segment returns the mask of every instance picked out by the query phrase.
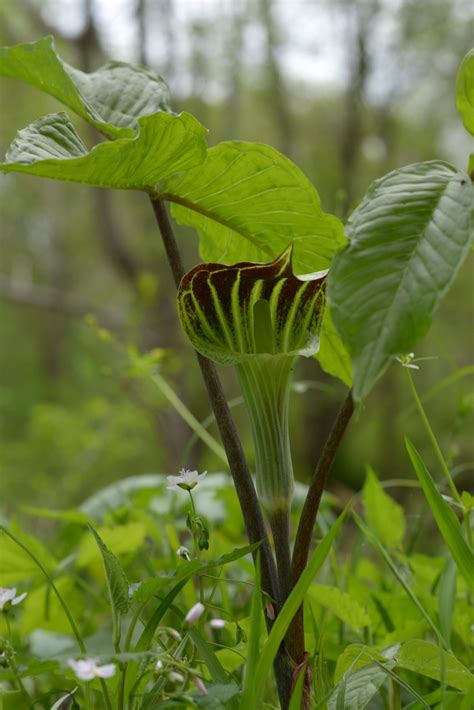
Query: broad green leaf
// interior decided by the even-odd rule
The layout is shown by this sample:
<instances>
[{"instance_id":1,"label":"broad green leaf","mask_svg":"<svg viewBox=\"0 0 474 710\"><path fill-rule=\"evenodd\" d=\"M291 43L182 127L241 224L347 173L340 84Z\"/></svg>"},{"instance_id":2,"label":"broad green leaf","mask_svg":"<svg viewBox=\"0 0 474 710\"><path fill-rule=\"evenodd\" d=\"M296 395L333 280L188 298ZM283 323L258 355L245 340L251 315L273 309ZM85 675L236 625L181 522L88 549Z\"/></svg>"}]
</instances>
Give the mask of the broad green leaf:
<instances>
[{"instance_id":1,"label":"broad green leaf","mask_svg":"<svg viewBox=\"0 0 474 710\"><path fill-rule=\"evenodd\" d=\"M320 347L316 356L322 368L325 372L338 378L350 388L352 385L352 366L350 356L334 325L329 304L327 304L324 312L320 336Z\"/></svg>"},{"instance_id":2,"label":"broad green leaf","mask_svg":"<svg viewBox=\"0 0 474 710\"><path fill-rule=\"evenodd\" d=\"M417 450L407 438L406 444L409 455L430 507L431 511L443 538L451 553L459 570L472 590L474 587L474 555L463 537L460 524L449 504L445 501L439 492L430 474L426 468Z\"/></svg>"},{"instance_id":3,"label":"broad green leaf","mask_svg":"<svg viewBox=\"0 0 474 710\"><path fill-rule=\"evenodd\" d=\"M376 664L372 664L347 673L330 697L327 706L329 710L338 710L339 707L338 702L344 710L363 710L367 705L377 692L386 679L386 673L383 668ZM394 665L393 661L386 664L390 667ZM344 698L341 705L340 695Z\"/></svg>"},{"instance_id":4,"label":"broad green leaf","mask_svg":"<svg viewBox=\"0 0 474 710\"><path fill-rule=\"evenodd\" d=\"M35 42L0 48L0 75L25 82L54 97L109 137L114 138L133 137L139 117L169 110L169 91L164 81L150 70L144 67L120 62L110 62L93 73L87 74L73 68L61 60L57 53L53 38L49 35Z\"/></svg>"},{"instance_id":5,"label":"broad green leaf","mask_svg":"<svg viewBox=\"0 0 474 710\"><path fill-rule=\"evenodd\" d=\"M163 112L140 118L138 122L138 131L135 137L100 143L88 151L66 113L46 115L19 132L8 150L5 161L0 167L5 172L21 172L60 180L76 182L107 188L134 189L152 192L158 182L177 172L186 170L202 161L206 153L205 129L194 117L186 113L171 115Z\"/></svg>"},{"instance_id":6,"label":"broad green leaf","mask_svg":"<svg viewBox=\"0 0 474 710\"><path fill-rule=\"evenodd\" d=\"M12 587L25 580L29 579L38 575L38 566L30 556L10 538L0 532L0 587ZM50 571L56 567L57 562L53 556L46 547L37 539L21 531L16 531L16 535L28 549L30 549L43 566ZM18 587L18 593L23 591Z\"/></svg>"},{"instance_id":7,"label":"broad green leaf","mask_svg":"<svg viewBox=\"0 0 474 710\"><path fill-rule=\"evenodd\" d=\"M349 594L335 587L320 584L316 584L311 586L308 592L309 599L314 601L333 612L336 616L353 629L357 631L366 626L370 626L370 618L365 608Z\"/></svg>"},{"instance_id":8,"label":"broad green leaf","mask_svg":"<svg viewBox=\"0 0 474 710\"><path fill-rule=\"evenodd\" d=\"M196 227L200 236L200 251L202 259L207 262L221 262L229 264L244 261L266 262L282 253L290 243L294 244L294 266L297 273L314 272L328 267L334 254L345 242L341 223L334 217L323 212L320 203L319 195L311 183L295 164L271 147L263 144L242 142L223 142L209 150L204 163L180 176L176 175L163 183L159 191L163 198L172 201L172 214L180 224Z\"/></svg>"},{"instance_id":9,"label":"broad green leaf","mask_svg":"<svg viewBox=\"0 0 474 710\"><path fill-rule=\"evenodd\" d=\"M446 651L441 651L438 646L427 641L423 640L412 639L404 643L396 657L397 665L401 668L412 671L436 680L441 679L440 656L443 652L445 680L446 684L460 690L467 691L474 679L473 674L452 654Z\"/></svg>"},{"instance_id":10,"label":"broad green leaf","mask_svg":"<svg viewBox=\"0 0 474 710\"><path fill-rule=\"evenodd\" d=\"M474 135L474 48L465 56L461 64L457 75L456 84L456 107L462 118L464 125L468 132Z\"/></svg>"},{"instance_id":11,"label":"broad green leaf","mask_svg":"<svg viewBox=\"0 0 474 710\"><path fill-rule=\"evenodd\" d=\"M381 662L388 660L378 650L372 647L361 644L349 644L338 657L334 674L334 681L337 685L347 671L353 671L366 666L377 660Z\"/></svg>"},{"instance_id":12,"label":"broad green leaf","mask_svg":"<svg viewBox=\"0 0 474 710\"><path fill-rule=\"evenodd\" d=\"M260 707L260 703L266 682L279 647L291 622L302 603L305 595L316 574L322 566L328 555L337 534L345 518L347 509L345 509L312 553L307 565L279 613L273 625L268 638L262 650L253 676L252 691L251 695L255 707Z\"/></svg>"},{"instance_id":13,"label":"broad green leaf","mask_svg":"<svg viewBox=\"0 0 474 710\"><path fill-rule=\"evenodd\" d=\"M445 163L434 161L409 166L391 173L372 184L363 200L350 217L346 229L350 245L335 257L328 279L328 296L334 322L351 355L353 365L354 399L360 403L396 356L410 352L429 328L433 313L454 279L468 251L473 234L472 223L474 192L467 174Z\"/></svg>"},{"instance_id":14,"label":"broad green leaf","mask_svg":"<svg viewBox=\"0 0 474 710\"><path fill-rule=\"evenodd\" d=\"M178 310L182 326L194 347L206 357L224 364L235 364L243 362L256 355L313 355L319 347L319 336L324 298L325 275L317 273L303 280L294 275L292 267L292 247L271 263L259 264L243 262L228 266L221 264L200 264L184 276L178 289Z\"/></svg>"},{"instance_id":15,"label":"broad green leaf","mask_svg":"<svg viewBox=\"0 0 474 710\"><path fill-rule=\"evenodd\" d=\"M126 614L129 608L129 584L125 572L117 558L105 544L96 530L91 525L89 527L94 537L102 557L105 572L111 607L114 615L117 619L121 615Z\"/></svg>"},{"instance_id":16,"label":"broad green leaf","mask_svg":"<svg viewBox=\"0 0 474 710\"><path fill-rule=\"evenodd\" d=\"M147 528L145 524L140 522L133 522L128 524L112 527L99 527L97 530L105 545L111 549L114 555L118 556L132 552L136 552L142 545L147 533ZM93 539L87 533L80 543L77 560L77 567L83 568L89 565L94 564L100 560L100 553Z\"/></svg>"},{"instance_id":17,"label":"broad green leaf","mask_svg":"<svg viewBox=\"0 0 474 710\"><path fill-rule=\"evenodd\" d=\"M397 502L386 493L380 484L374 471L369 467L367 467L367 475L362 494L362 498L365 510L365 517L369 525L377 534L382 544L389 548L401 548L405 530L405 521L403 509Z\"/></svg>"}]
</instances>

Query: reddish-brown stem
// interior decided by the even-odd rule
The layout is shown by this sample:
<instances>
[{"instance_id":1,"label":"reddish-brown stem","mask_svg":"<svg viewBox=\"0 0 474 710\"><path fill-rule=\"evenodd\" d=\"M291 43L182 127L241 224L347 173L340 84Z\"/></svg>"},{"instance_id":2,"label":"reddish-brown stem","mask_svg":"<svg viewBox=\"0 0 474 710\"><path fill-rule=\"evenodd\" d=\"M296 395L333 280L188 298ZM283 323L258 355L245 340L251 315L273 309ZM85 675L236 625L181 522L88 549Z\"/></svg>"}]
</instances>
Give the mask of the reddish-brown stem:
<instances>
[{"instance_id":1,"label":"reddish-brown stem","mask_svg":"<svg viewBox=\"0 0 474 710\"><path fill-rule=\"evenodd\" d=\"M325 485L338 449L354 410L352 391L349 391L340 409L327 439L310 483L307 496L302 510L294 546L291 571L291 588L295 585L300 577L307 563L314 527ZM303 609L302 605L293 620L286 638L287 649L292 659L297 663L302 663L305 654L304 639Z\"/></svg>"}]
</instances>

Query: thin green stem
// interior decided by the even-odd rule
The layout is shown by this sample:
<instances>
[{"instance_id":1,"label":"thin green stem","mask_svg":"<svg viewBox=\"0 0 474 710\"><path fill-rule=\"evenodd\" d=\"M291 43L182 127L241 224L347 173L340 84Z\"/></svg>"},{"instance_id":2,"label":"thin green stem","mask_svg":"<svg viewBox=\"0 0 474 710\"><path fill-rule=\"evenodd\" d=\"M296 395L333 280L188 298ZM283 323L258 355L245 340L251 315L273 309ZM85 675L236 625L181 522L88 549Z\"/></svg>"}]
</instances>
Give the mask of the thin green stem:
<instances>
[{"instance_id":1,"label":"thin green stem","mask_svg":"<svg viewBox=\"0 0 474 710\"><path fill-rule=\"evenodd\" d=\"M461 498L458 492L446 462L442 453L435 435L432 429L416 388L409 367L404 368L411 392L413 396L415 404L427 433L439 462L444 475L447 481L454 499L459 503L462 504Z\"/></svg>"},{"instance_id":2,"label":"thin green stem","mask_svg":"<svg viewBox=\"0 0 474 710\"><path fill-rule=\"evenodd\" d=\"M53 590L67 618L77 642L80 649L83 654L86 654L86 647L77 626L67 605L58 590L52 578L38 559L14 534L8 531L5 527L0 525L0 530L16 543L19 547L25 551L42 572Z\"/></svg>"},{"instance_id":3,"label":"thin green stem","mask_svg":"<svg viewBox=\"0 0 474 710\"><path fill-rule=\"evenodd\" d=\"M104 679L100 677L100 683L102 691L102 692L107 710L113 710L113 706L111 700L107 685Z\"/></svg>"},{"instance_id":4,"label":"thin green stem","mask_svg":"<svg viewBox=\"0 0 474 710\"><path fill-rule=\"evenodd\" d=\"M24 695L26 699L28 704L31 704L31 699L28 693L18 672L15 656L15 652L12 638L12 634L11 629L8 612L4 612L4 617L6 622L7 630L8 637L10 645L10 652L11 656L9 658L10 666L16 682L19 688L20 692Z\"/></svg>"}]
</instances>

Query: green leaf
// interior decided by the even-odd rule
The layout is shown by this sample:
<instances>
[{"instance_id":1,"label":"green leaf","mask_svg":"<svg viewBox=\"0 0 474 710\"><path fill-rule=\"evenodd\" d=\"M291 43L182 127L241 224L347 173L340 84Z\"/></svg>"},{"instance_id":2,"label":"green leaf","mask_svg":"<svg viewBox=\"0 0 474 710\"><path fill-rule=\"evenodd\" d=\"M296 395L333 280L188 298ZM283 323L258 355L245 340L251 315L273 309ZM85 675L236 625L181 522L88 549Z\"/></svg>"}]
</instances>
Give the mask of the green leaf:
<instances>
[{"instance_id":1,"label":"green leaf","mask_svg":"<svg viewBox=\"0 0 474 710\"><path fill-rule=\"evenodd\" d=\"M465 56L459 68L456 80L456 107L463 120L464 125L468 132L474 135L474 48Z\"/></svg>"},{"instance_id":2,"label":"green leaf","mask_svg":"<svg viewBox=\"0 0 474 710\"><path fill-rule=\"evenodd\" d=\"M338 378L350 388L352 385L352 366L350 356L334 325L329 304L327 304L324 312L320 336L320 347L318 352L315 356L318 360L323 370L327 373Z\"/></svg>"},{"instance_id":3,"label":"green leaf","mask_svg":"<svg viewBox=\"0 0 474 710\"><path fill-rule=\"evenodd\" d=\"M467 691L474 679L473 674L451 653L442 650L436 645L424 640L411 639L403 644L396 658L397 664L400 668L412 671L436 680L441 680L441 669L440 658L442 652L444 664L444 675L446 684L460 690Z\"/></svg>"},{"instance_id":4,"label":"green leaf","mask_svg":"<svg viewBox=\"0 0 474 710\"><path fill-rule=\"evenodd\" d=\"M367 467L367 475L362 494L362 498L365 509L365 517L369 525L377 534L383 545L390 548L401 548L405 531L405 521L403 509L397 502L386 493L380 484L374 471L369 467Z\"/></svg>"},{"instance_id":5,"label":"green leaf","mask_svg":"<svg viewBox=\"0 0 474 710\"><path fill-rule=\"evenodd\" d=\"M411 442L406 437L406 445L409 455L430 507L432 513L442 536L450 551L460 572L464 577L469 587L474 589L474 556L462 534L461 527L453 511L440 494L430 474L426 468L418 452Z\"/></svg>"},{"instance_id":6,"label":"green leaf","mask_svg":"<svg viewBox=\"0 0 474 710\"><path fill-rule=\"evenodd\" d=\"M38 566L30 554L29 554L12 539L0 533L0 587L11 587L20 582L29 579L38 575ZM57 563L55 559L46 547L37 539L21 531L15 530L17 537L27 548L31 550L36 557L49 572L55 568Z\"/></svg>"},{"instance_id":7,"label":"green leaf","mask_svg":"<svg viewBox=\"0 0 474 710\"><path fill-rule=\"evenodd\" d=\"M98 532L99 536L112 551L115 556L136 552L142 545L147 533L147 527L145 523L141 522L134 522L112 527L99 527ZM78 568L83 568L96 563L100 561L100 555L94 542L90 536L86 535L82 540L80 544L77 559L77 563Z\"/></svg>"},{"instance_id":8,"label":"green leaf","mask_svg":"<svg viewBox=\"0 0 474 710\"><path fill-rule=\"evenodd\" d=\"M355 599L348 593L342 591L336 587L320 584L316 584L311 586L308 591L308 595L310 599L315 601L324 607L332 611L336 616L353 629L357 631L366 626L370 626L370 618L365 608Z\"/></svg>"},{"instance_id":9,"label":"green leaf","mask_svg":"<svg viewBox=\"0 0 474 710\"><path fill-rule=\"evenodd\" d=\"M337 710L340 706L345 710L363 710L367 705L377 692L386 679L386 673L383 668L376 664L372 664L347 673L335 689L328 701L328 710ZM343 702L340 705L340 694L343 698ZM393 666L393 661L386 665Z\"/></svg>"},{"instance_id":10,"label":"green leaf","mask_svg":"<svg viewBox=\"0 0 474 710\"><path fill-rule=\"evenodd\" d=\"M21 172L61 180L83 183L105 188L130 189L153 191L158 182L177 172L186 170L202 161L206 154L205 129L191 114L170 115L162 112L140 118L138 122L138 132L135 137L100 143L88 151L66 114L62 112L42 117L18 133L7 153L5 161L0 167L5 172Z\"/></svg>"},{"instance_id":11,"label":"green leaf","mask_svg":"<svg viewBox=\"0 0 474 710\"><path fill-rule=\"evenodd\" d=\"M443 645L447 645L445 640L441 635L439 629L421 602L415 594L395 564L387 551L380 541L375 532L368 528L359 516L354 511L353 516L358 526L371 544L375 547L382 557L399 583L420 613L432 629L437 637Z\"/></svg>"},{"instance_id":12,"label":"green leaf","mask_svg":"<svg viewBox=\"0 0 474 710\"><path fill-rule=\"evenodd\" d=\"M143 116L169 110L169 90L164 81L150 70L145 67L118 62L110 62L95 72L88 74L73 68L61 60L56 51L54 40L50 35L35 42L0 48L0 75L23 81L56 98L103 133L112 138L133 137L137 127L137 120Z\"/></svg>"},{"instance_id":13,"label":"green leaf","mask_svg":"<svg viewBox=\"0 0 474 710\"><path fill-rule=\"evenodd\" d=\"M303 280L294 275L292 267L292 246L271 263L259 264L243 262L228 266L221 264L200 264L185 275L181 281L178 292L178 311L183 328L196 350L211 359L224 364L236 364L256 355L313 355L319 347L319 333L322 317L325 277L317 273Z\"/></svg>"},{"instance_id":14,"label":"green leaf","mask_svg":"<svg viewBox=\"0 0 474 710\"><path fill-rule=\"evenodd\" d=\"M173 203L172 212L178 223L196 228L200 236L200 251L203 261L210 262L234 263L242 261L266 262L282 253L290 243L294 244L294 266L297 273L311 272L327 268L336 251L345 243L342 225L335 217L322 212L319 196L312 184L293 162L268 145L243 142L223 142L209 150L205 162L194 169L171 178L160 187L160 195Z\"/></svg>"},{"instance_id":15,"label":"green leaf","mask_svg":"<svg viewBox=\"0 0 474 710\"><path fill-rule=\"evenodd\" d=\"M129 584L125 572L117 558L105 544L99 534L91 525L88 526L94 537L102 557L105 571L111 606L115 616L118 617L121 615L126 614L129 608L129 594L128 596Z\"/></svg>"},{"instance_id":16,"label":"green leaf","mask_svg":"<svg viewBox=\"0 0 474 710\"><path fill-rule=\"evenodd\" d=\"M410 352L421 337L428 331L433 313L454 279L468 251L472 236L472 212L474 204L474 192L467 174L445 163L434 161L409 166L391 173L372 184L363 200L350 217L346 231L351 244L335 258L328 277L328 296L335 324L352 357L354 384L354 399L360 403L396 356Z\"/></svg>"},{"instance_id":17,"label":"green leaf","mask_svg":"<svg viewBox=\"0 0 474 710\"><path fill-rule=\"evenodd\" d=\"M313 552L306 567L275 620L268 638L262 650L253 676L252 691L251 696L255 707L260 707L260 703L268 676L271 671L272 664L281 643L290 624L301 604L308 588L329 554L332 545L346 515L347 509L345 509Z\"/></svg>"}]
</instances>

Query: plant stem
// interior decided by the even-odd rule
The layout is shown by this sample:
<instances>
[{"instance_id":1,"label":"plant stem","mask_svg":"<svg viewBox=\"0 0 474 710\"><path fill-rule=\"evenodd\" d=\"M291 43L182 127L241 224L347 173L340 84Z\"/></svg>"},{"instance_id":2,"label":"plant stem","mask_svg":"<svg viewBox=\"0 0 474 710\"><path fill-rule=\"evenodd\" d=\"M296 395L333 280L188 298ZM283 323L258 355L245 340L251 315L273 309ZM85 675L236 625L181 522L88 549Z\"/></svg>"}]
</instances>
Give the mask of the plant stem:
<instances>
[{"instance_id":1,"label":"plant stem","mask_svg":"<svg viewBox=\"0 0 474 710\"><path fill-rule=\"evenodd\" d=\"M314 527L323 491L337 451L353 413L354 409L351 389L345 399L338 413L319 459L310 483L298 526L294 547L291 571L291 587L293 588L298 581L307 563ZM294 661L298 663L303 660L305 651L304 642L303 608L301 605L289 629L287 636L287 648Z\"/></svg>"},{"instance_id":2,"label":"plant stem","mask_svg":"<svg viewBox=\"0 0 474 710\"><path fill-rule=\"evenodd\" d=\"M238 435L214 364L196 352L197 358L224 447L245 523L248 538L251 543L262 541L259 551L262 577L262 589L276 603L280 597L279 588L275 563L268 539L267 531L254 486ZM151 202L155 215L176 287L178 287L185 272L181 257L163 200L150 196ZM282 650L275 659L275 673L282 707L288 707L291 692L291 662ZM266 617L267 625L269 628L272 622Z\"/></svg>"},{"instance_id":3,"label":"plant stem","mask_svg":"<svg viewBox=\"0 0 474 710\"><path fill-rule=\"evenodd\" d=\"M444 475L447 481L454 499L460 504L462 505L462 501L453 480L450 472L440 448L435 435L432 429L420 399L417 391L409 368L404 368L411 392L413 396L415 404L433 447Z\"/></svg>"},{"instance_id":4,"label":"plant stem","mask_svg":"<svg viewBox=\"0 0 474 710\"><path fill-rule=\"evenodd\" d=\"M4 616L6 623L11 655L9 661L10 666L20 691L24 696L29 706L31 702L31 699L28 693L18 672L15 656L15 652L13 644L12 635L8 612L4 612Z\"/></svg>"}]
</instances>

